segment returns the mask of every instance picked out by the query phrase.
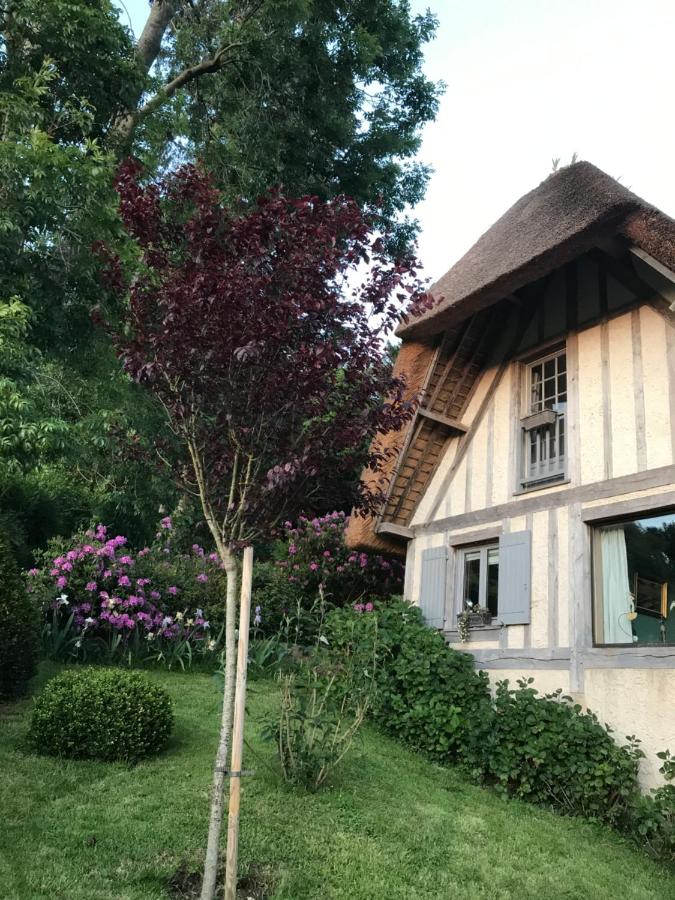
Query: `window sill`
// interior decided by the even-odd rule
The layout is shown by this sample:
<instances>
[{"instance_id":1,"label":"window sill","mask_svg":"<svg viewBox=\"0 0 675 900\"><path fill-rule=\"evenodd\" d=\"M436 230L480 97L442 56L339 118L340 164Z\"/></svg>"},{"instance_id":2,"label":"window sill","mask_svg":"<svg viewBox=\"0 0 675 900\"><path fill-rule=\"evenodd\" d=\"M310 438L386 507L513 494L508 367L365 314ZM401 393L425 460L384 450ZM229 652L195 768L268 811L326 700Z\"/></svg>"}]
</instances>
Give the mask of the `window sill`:
<instances>
[{"instance_id":1,"label":"window sill","mask_svg":"<svg viewBox=\"0 0 675 900\"><path fill-rule=\"evenodd\" d=\"M462 642L458 630L454 629L444 630L443 633L447 640L452 643L470 643L473 641L498 640L501 631L504 626L494 623L489 625L477 626L472 627L469 631L467 641Z\"/></svg>"},{"instance_id":2,"label":"window sill","mask_svg":"<svg viewBox=\"0 0 675 900\"><path fill-rule=\"evenodd\" d=\"M568 484L570 483L570 477L561 476L544 481L531 482L522 486L513 492L513 496L517 496L543 490Z\"/></svg>"}]
</instances>

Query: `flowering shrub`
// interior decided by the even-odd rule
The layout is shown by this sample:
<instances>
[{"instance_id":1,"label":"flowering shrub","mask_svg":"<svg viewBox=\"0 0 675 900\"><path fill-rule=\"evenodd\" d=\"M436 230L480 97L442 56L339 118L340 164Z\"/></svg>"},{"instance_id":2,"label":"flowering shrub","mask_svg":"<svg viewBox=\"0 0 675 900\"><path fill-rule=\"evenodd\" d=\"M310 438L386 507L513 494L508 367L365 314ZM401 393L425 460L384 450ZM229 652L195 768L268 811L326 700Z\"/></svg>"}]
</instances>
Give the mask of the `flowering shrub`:
<instances>
[{"instance_id":1,"label":"flowering shrub","mask_svg":"<svg viewBox=\"0 0 675 900\"><path fill-rule=\"evenodd\" d=\"M290 522L284 523L284 537L283 558L276 563L290 585L295 585L305 594L316 596L321 586L325 596L333 605L340 606L359 600L365 596L384 599L401 592L403 581L403 564L398 559L348 549L344 540L344 535L349 519L343 512L334 512L324 516L311 519L301 516L295 526Z\"/></svg>"},{"instance_id":2,"label":"flowering shrub","mask_svg":"<svg viewBox=\"0 0 675 900\"><path fill-rule=\"evenodd\" d=\"M218 625L210 621L209 613L224 597L224 575L216 554L208 554L196 544L188 554L173 554L170 541L171 521L168 516L162 520L155 543L136 552L130 549L124 536L110 536L103 525L74 537L66 547L54 543L43 555L43 566L28 571L28 591L36 595L45 615L44 633L47 656L81 660L96 658L136 660L153 659L169 666L191 664L195 652L210 653L217 649Z\"/></svg>"}]
</instances>

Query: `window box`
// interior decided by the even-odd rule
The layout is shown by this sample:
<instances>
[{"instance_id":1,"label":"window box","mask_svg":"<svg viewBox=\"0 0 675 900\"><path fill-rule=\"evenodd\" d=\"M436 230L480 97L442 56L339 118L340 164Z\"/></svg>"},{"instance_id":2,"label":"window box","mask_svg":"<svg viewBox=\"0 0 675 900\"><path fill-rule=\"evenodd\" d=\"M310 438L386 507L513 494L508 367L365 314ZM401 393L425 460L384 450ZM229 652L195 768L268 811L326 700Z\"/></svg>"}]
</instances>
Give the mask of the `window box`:
<instances>
[{"instance_id":1,"label":"window box","mask_svg":"<svg viewBox=\"0 0 675 900\"><path fill-rule=\"evenodd\" d=\"M473 628L486 626L492 624L492 613L487 609L476 611L471 611L467 617L468 627Z\"/></svg>"},{"instance_id":2,"label":"window box","mask_svg":"<svg viewBox=\"0 0 675 900\"><path fill-rule=\"evenodd\" d=\"M527 431L542 427L546 427L556 424L557 413L552 409L544 409L537 413L527 416L521 420L522 427Z\"/></svg>"}]
</instances>

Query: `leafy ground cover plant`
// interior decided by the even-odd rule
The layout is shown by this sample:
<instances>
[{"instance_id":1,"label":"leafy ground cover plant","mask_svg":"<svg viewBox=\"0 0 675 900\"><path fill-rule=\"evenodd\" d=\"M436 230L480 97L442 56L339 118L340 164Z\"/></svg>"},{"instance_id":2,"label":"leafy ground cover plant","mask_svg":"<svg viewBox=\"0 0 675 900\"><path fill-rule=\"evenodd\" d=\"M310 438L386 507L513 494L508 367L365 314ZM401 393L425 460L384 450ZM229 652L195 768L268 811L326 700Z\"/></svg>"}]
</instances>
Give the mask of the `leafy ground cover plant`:
<instances>
[{"instance_id":1,"label":"leafy ground cover plant","mask_svg":"<svg viewBox=\"0 0 675 900\"><path fill-rule=\"evenodd\" d=\"M174 553L171 543L171 518L165 516L153 545L133 552L124 536L110 536L103 524L64 543L53 542L42 557L41 566L28 571L28 590L36 599L44 614L43 642L46 654L51 658L65 660L119 662L155 661L168 667L191 665L196 658L216 658L219 632L218 621L210 622L210 611L223 609L219 594L222 589L223 573L217 557L195 544L189 553Z\"/></svg>"},{"instance_id":2,"label":"leafy ground cover plant","mask_svg":"<svg viewBox=\"0 0 675 900\"><path fill-rule=\"evenodd\" d=\"M20 696L35 671L38 652L38 622L34 608L22 585L17 567L5 536L0 533L0 700Z\"/></svg>"},{"instance_id":3,"label":"leafy ground cover plant","mask_svg":"<svg viewBox=\"0 0 675 900\"><path fill-rule=\"evenodd\" d=\"M142 674L115 669L101 668L86 668L65 671L50 681L36 701L29 731L29 742L40 753L77 759L121 760L131 762L161 752L167 745L173 725L173 715L171 699L165 690Z\"/></svg>"}]
</instances>

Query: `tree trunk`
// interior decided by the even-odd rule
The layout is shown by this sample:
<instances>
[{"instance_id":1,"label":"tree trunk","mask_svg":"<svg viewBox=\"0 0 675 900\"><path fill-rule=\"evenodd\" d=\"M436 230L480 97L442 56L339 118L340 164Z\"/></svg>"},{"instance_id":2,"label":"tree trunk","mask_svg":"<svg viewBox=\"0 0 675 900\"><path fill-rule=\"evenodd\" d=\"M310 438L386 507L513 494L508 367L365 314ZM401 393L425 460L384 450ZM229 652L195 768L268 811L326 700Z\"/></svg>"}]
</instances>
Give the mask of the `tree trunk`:
<instances>
[{"instance_id":1,"label":"tree trunk","mask_svg":"<svg viewBox=\"0 0 675 900\"><path fill-rule=\"evenodd\" d=\"M220 838L223 816L225 775L231 731L236 678L236 605L238 573L237 561L232 551L228 548L222 548L221 553L227 576L225 634L225 673L220 734L214 767L208 838L201 895L201 900L214 900L218 867Z\"/></svg>"},{"instance_id":2,"label":"tree trunk","mask_svg":"<svg viewBox=\"0 0 675 900\"><path fill-rule=\"evenodd\" d=\"M146 74L150 71L160 52L163 39L169 25L180 5L179 0L156 0L150 7L147 20L136 44L136 58L140 69ZM129 152L132 137L136 122L135 117L142 94L138 93L130 107L118 116L111 128L108 138L109 145L116 150L119 157Z\"/></svg>"}]
</instances>

